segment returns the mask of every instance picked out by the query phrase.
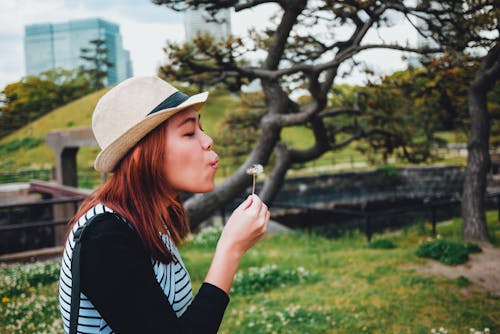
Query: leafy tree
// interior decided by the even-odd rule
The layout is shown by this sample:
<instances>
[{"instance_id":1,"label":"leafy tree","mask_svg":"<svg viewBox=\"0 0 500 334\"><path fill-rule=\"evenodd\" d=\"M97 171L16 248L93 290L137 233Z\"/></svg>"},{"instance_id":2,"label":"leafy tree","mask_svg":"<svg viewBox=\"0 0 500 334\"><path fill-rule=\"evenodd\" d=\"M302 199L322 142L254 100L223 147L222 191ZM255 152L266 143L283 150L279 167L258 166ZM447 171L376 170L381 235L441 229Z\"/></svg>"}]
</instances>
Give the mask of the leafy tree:
<instances>
[{"instance_id":1,"label":"leafy tree","mask_svg":"<svg viewBox=\"0 0 500 334\"><path fill-rule=\"evenodd\" d=\"M43 72L38 76L28 76L23 78L18 82L12 83L6 86L2 92L3 98L0 107L0 138L25 125L55 108L65 104L90 92L90 84L86 79L79 76L76 70L71 71L59 69Z\"/></svg>"},{"instance_id":2,"label":"leafy tree","mask_svg":"<svg viewBox=\"0 0 500 334\"><path fill-rule=\"evenodd\" d=\"M198 59L194 62L190 62L194 58L192 53L200 49L210 48L210 53L216 55L217 58L232 57L233 55L225 50L225 45L242 44L241 39L233 39L231 36L227 41L217 40L211 35L206 33L199 33L190 43L179 44L172 42L167 42L167 46L163 50L170 61L166 64L158 68L158 75L162 78L171 81L187 82L197 85L200 92L205 90L205 86L213 86L219 83L223 82L230 91L238 91L241 85L240 79L232 77L218 71L207 71L206 68L215 68L216 63L212 58Z\"/></svg>"},{"instance_id":3,"label":"leafy tree","mask_svg":"<svg viewBox=\"0 0 500 334\"><path fill-rule=\"evenodd\" d=\"M81 74L78 69L69 70L61 68L46 71L39 74L39 78L43 80L47 80L54 83L58 88L56 107L60 106L77 99L92 92L92 86L90 80Z\"/></svg>"},{"instance_id":4,"label":"leafy tree","mask_svg":"<svg viewBox=\"0 0 500 334\"><path fill-rule=\"evenodd\" d=\"M500 48L499 39L500 31L498 2L493 0L447 0L436 3L426 0L419 4L419 19L424 23L420 33L440 44L449 56L458 63L468 60L476 61L479 65L472 79L469 83L467 93L467 107L470 118L470 129L468 145L468 157L462 199L463 235L464 241L479 242L488 242L489 238L486 225L485 210L486 175L490 167L489 142L491 127L491 116L488 111L487 98L488 92L493 89L500 76Z\"/></svg>"},{"instance_id":5,"label":"leafy tree","mask_svg":"<svg viewBox=\"0 0 500 334\"><path fill-rule=\"evenodd\" d=\"M93 90L96 91L104 87L108 73L109 68L113 67L114 65L108 58L108 49L106 45L106 40L97 38L89 41L91 47L81 48L80 58L84 60L87 64L87 68L84 64L80 69L82 74L86 75L93 84Z\"/></svg>"},{"instance_id":6,"label":"leafy tree","mask_svg":"<svg viewBox=\"0 0 500 334\"><path fill-rule=\"evenodd\" d=\"M57 98L57 87L53 82L33 76L28 76L18 82L7 85L2 92L5 97L4 104L1 108L2 115L1 119L0 138L28 123L55 107Z\"/></svg>"},{"instance_id":7,"label":"leafy tree","mask_svg":"<svg viewBox=\"0 0 500 334\"><path fill-rule=\"evenodd\" d=\"M357 148L367 156L372 163L376 163L381 152L382 162L387 163L390 156L395 156L413 163L417 163L436 159L434 147L444 142L435 136L435 132L439 127L442 114L441 109L437 106L436 99L424 93L430 81L422 77L423 69L414 70L410 70L398 72L383 78L379 84L371 84L359 90L364 97L365 112L359 116L359 122L366 128L378 129L374 134L358 142Z\"/></svg>"}]
</instances>

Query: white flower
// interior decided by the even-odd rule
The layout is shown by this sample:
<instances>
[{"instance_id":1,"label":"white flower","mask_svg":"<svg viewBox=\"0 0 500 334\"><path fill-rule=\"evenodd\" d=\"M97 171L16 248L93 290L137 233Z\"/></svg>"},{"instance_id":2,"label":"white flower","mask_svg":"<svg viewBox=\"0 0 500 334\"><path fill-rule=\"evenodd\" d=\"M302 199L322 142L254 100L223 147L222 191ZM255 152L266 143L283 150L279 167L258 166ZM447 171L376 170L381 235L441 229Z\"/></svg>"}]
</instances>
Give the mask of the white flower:
<instances>
[{"instance_id":1,"label":"white flower","mask_svg":"<svg viewBox=\"0 0 500 334\"><path fill-rule=\"evenodd\" d=\"M252 192L252 196L253 195L255 191L255 187L256 177L257 176L262 173L263 173L263 166L259 164L254 164L254 165L246 170L246 173L253 176Z\"/></svg>"},{"instance_id":2,"label":"white flower","mask_svg":"<svg viewBox=\"0 0 500 334\"><path fill-rule=\"evenodd\" d=\"M250 175L258 175L262 174L264 170L262 165L258 164L254 164L254 165L246 170L246 173Z\"/></svg>"}]
</instances>

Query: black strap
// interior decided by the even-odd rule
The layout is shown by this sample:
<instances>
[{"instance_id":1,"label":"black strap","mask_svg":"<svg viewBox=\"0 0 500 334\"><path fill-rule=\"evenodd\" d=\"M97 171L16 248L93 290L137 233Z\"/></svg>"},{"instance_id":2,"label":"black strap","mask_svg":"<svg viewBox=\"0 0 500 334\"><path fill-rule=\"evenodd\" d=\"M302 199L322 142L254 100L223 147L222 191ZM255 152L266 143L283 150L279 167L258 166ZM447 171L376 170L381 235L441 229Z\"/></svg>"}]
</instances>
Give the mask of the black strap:
<instances>
[{"instance_id":1,"label":"black strap","mask_svg":"<svg viewBox=\"0 0 500 334\"><path fill-rule=\"evenodd\" d=\"M71 264L72 280L71 300L70 311L70 321L69 334L76 334L77 332L79 311L80 305L80 254L82 242L85 236L85 231L89 229L86 228L91 225L95 221L97 217L101 217L106 214L113 214L113 213L106 212L99 214L95 215L87 221L74 232L74 246L72 254ZM119 217L118 215L114 214L116 216Z\"/></svg>"}]
</instances>

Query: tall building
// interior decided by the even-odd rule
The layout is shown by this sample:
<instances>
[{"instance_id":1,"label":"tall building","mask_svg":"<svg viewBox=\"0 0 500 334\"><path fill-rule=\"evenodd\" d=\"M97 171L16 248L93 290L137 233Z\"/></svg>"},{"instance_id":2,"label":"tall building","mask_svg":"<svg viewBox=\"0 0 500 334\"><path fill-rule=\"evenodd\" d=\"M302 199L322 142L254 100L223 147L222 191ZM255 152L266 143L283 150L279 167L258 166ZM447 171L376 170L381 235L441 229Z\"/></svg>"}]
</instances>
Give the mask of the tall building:
<instances>
[{"instance_id":1,"label":"tall building","mask_svg":"<svg viewBox=\"0 0 500 334\"><path fill-rule=\"evenodd\" d=\"M186 10L184 16L184 24L186 36L186 41L191 41L195 36L201 32L205 33L209 33L217 39L227 38L231 33L231 13L229 9L221 10L218 11L215 16L216 21L214 21L209 13L203 8L200 7L196 9L193 8Z\"/></svg>"},{"instance_id":2,"label":"tall building","mask_svg":"<svg viewBox=\"0 0 500 334\"><path fill-rule=\"evenodd\" d=\"M85 61L80 58L82 49L91 47L90 41L96 39L104 39L108 54L108 60L115 65L108 69L108 74L105 85L110 85L121 81L133 75L129 51L123 49L119 25L100 19L90 19L74 20L63 23L32 24L25 27L24 47L25 55L25 66L27 75L36 75L43 71L57 68L74 69L84 65Z\"/></svg>"}]
</instances>

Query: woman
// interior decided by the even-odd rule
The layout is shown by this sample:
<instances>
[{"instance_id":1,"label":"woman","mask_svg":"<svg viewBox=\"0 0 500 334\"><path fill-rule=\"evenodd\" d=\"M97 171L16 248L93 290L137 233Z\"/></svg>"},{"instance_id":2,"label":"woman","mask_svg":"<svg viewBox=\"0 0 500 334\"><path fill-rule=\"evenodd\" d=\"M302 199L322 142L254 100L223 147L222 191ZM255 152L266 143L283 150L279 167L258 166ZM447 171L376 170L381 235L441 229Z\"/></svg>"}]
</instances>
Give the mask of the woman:
<instances>
[{"instance_id":1,"label":"woman","mask_svg":"<svg viewBox=\"0 0 500 334\"><path fill-rule=\"evenodd\" d=\"M229 300L228 295L233 278L243 254L263 236L269 219L268 207L255 195L249 196L233 213L226 224L217 245L213 259L203 284L194 299L188 272L176 247L189 232L186 214L179 200L179 192L209 192L215 188L214 177L219 159L212 150L213 140L203 132L198 111L207 99L207 92L188 97L157 77L130 78L113 88L100 99L93 114L93 131L101 150L95 161L95 169L102 172L113 172L111 178L84 201L73 219L63 255L59 291L60 306L65 332L70 332L71 310L76 320L72 330L81 333L216 333ZM74 246L84 225L86 235Z\"/></svg>"}]
</instances>

